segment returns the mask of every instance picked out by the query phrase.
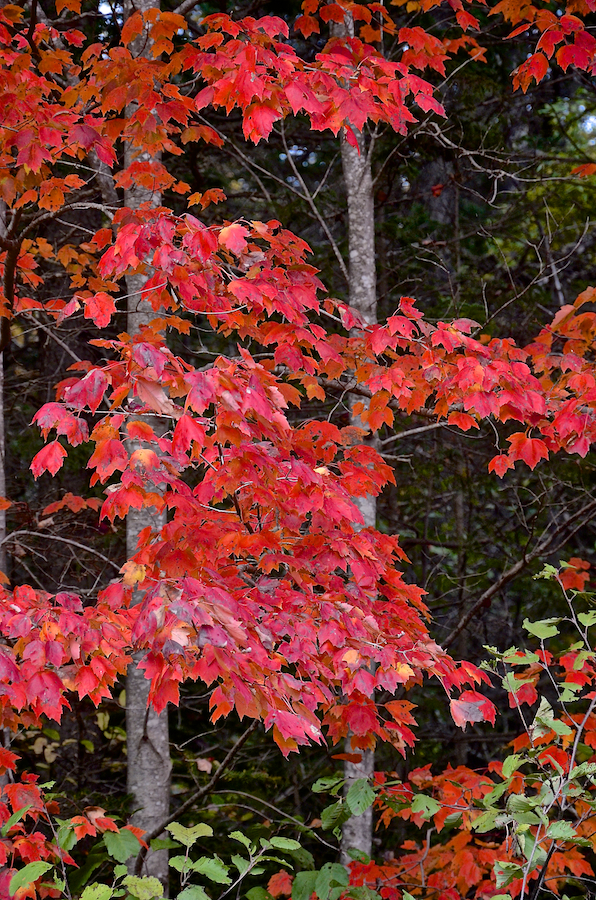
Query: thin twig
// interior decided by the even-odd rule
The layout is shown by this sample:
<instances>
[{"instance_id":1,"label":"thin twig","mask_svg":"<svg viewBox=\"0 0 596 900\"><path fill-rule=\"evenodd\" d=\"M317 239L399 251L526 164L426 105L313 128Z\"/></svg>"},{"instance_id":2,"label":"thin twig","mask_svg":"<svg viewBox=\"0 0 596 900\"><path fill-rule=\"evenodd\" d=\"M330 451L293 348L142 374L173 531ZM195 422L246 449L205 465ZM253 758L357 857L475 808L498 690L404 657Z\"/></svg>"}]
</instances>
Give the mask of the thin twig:
<instances>
[{"instance_id":1,"label":"thin twig","mask_svg":"<svg viewBox=\"0 0 596 900\"><path fill-rule=\"evenodd\" d=\"M461 619L442 643L443 648L447 649L483 607L488 606L491 599L495 595L529 565L548 551L552 552L552 546L556 538L566 531L570 524L580 518L584 521L596 508L596 499L582 508L569 520L563 523L552 532L542 537L531 552L524 554L521 559L502 574L499 579L490 586L478 599Z\"/></svg>"},{"instance_id":2,"label":"thin twig","mask_svg":"<svg viewBox=\"0 0 596 900\"><path fill-rule=\"evenodd\" d=\"M40 322L35 316L31 315L31 317L36 324L36 326L46 332L50 338L64 350L73 359L77 362L81 362L81 358L63 341L58 337L48 325Z\"/></svg>"},{"instance_id":3,"label":"thin twig","mask_svg":"<svg viewBox=\"0 0 596 900\"><path fill-rule=\"evenodd\" d=\"M427 425L421 426L403 431L396 434L379 442L380 447L405 438L446 427L446 423L442 420L441 422L437 422Z\"/></svg>"},{"instance_id":4,"label":"thin twig","mask_svg":"<svg viewBox=\"0 0 596 900\"><path fill-rule=\"evenodd\" d=\"M327 224L321 214L300 172L297 167L287 144L284 127L282 122L281 136L288 161L293 171L295 176L302 188L303 196L328 239L335 256L346 281L349 285L349 274L345 262L337 244Z\"/></svg>"},{"instance_id":5,"label":"thin twig","mask_svg":"<svg viewBox=\"0 0 596 900\"><path fill-rule=\"evenodd\" d=\"M0 541L0 546L11 541L20 535L24 535L43 538L47 540L53 540L73 546L90 553L96 556L112 567L119 573L121 568L106 556L100 552L91 547L69 538L51 534L45 534L41 531L37 532L23 529L15 531L8 535Z\"/></svg>"}]
</instances>

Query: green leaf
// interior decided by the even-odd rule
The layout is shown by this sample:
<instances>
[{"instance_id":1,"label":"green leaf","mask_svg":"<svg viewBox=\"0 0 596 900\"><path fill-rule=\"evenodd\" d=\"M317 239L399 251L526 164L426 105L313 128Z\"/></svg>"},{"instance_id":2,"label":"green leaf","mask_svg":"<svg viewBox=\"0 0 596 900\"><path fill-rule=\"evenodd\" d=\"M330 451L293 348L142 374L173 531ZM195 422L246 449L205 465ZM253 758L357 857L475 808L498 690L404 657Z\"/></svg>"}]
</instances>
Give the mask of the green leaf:
<instances>
[{"instance_id":1,"label":"green leaf","mask_svg":"<svg viewBox=\"0 0 596 900\"><path fill-rule=\"evenodd\" d=\"M445 820L444 827L449 830L454 827L458 827L462 824L463 818L462 813L458 811L454 811L447 816Z\"/></svg>"},{"instance_id":2,"label":"green leaf","mask_svg":"<svg viewBox=\"0 0 596 900\"><path fill-rule=\"evenodd\" d=\"M247 900L272 900L271 896L262 886L257 886L249 889L246 893Z\"/></svg>"},{"instance_id":3,"label":"green leaf","mask_svg":"<svg viewBox=\"0 0 596 900\"><path fill-rule=\"evenodd\" d=\"M547 837L557 840L574 840L577 836L576 832L571 823L566 821L558 821L550 824L547 831Z\"/></svg>"},{"instance_id":4,"label":"green leaf","mask_svg":"<svg viewBox=\"0 0 596 900\"><path fill-rule=\"evenodd\" d=\"M542 801L540 797L536 795L529 797L523 794L511 794L507 800L507 809L514 814L522 812L532 811L536 806L540 805Z\"/></svg>"},{"instance_id":5,"label":"green leaf","mask_svg":"<svg viewBox=\"0 0 596 900\"><path fill-rule=\"evenodd\" d=\"M596 763L590 762L585 762L574 767L569 774L569 778L572 779L585 776L591 776L596 775Z\"/></svg>"},{"instance_id":6,"label":"green leaf","mask_svg":"<svg viewBox=\"0 0 596 900\"><path fill-rule=\"evenodd\" d=\"M565 723L557 719L553 719L553 720L549 722L551 728L557 735L562 736L568 736L574 733L573 729Z\"/></svg>"},{"instance_id":7,"label":"green leaf","mask_svg":"<svg viewBox=\"0 0 596 900\"><path fill-rule=\"evenodd\" d=\"M349 811L346 812L342 799L325 808L321 814L321 826L324 831L330 830L339 824L343 824L349 817Z\"/></svg>"},{"instance_id":8,"label":"green leaf","mask_svg":"<svg viewBox=\"0 0 596 900\"><path fill-rule=\"evenodd\" d=\"M518 835L518 839L522 846L522 849L526 860L531 861L532 869L541 868L547 860L547 854L544 848L536 840L533 834L527 832L521 835Z\"/></svg>"},{"instance_id":9,"label":"green leaf","mask_svg":"<svg viewBox=\"0 0 596 900\"><path fill-rule=\"evenodd\" d=\"M109 900L111 897L114 889L108 885L96 883L86 886L82 894L80 900Z\"/></svg>"},{"instance_id":10,"label":"green leaf","mask_svg":"<svg viewBox=\"0 0 596 900\"><path fill-rule=\"evenodd\" d=\"M155 838L150 841L150 850L175 849L179 849L181 844L168 838Z\"/></svg>"},{"instance_id":11,"label":"green leaf","mask_svg":"<svg viewBox=\"0 0 596 900\"><path fill-rule=\"evenodd\" d=\"M568 703L573 702L579 699L576 695L583 690L583 686L572 682L563 682L561 686L563 689L559 700L563 703Z\"/></svg>"},{"instance_id":12,"label":"green leaf","mask_svg":"<svg viewBox=\"0 0 596 900\"><path fill-rule=\"evenodd\" d=\"M178 841L184 846L189 847L193 846L200 837L208 837L213 835L213 831L212 827L204 823L199 823L191 827L186 827L176 822L166 825L166 830Z\"/></svg>"},{"instance_id":13,"label":"green leaf","mask_svg":"<svg viewBox=\"0 0 596 900\"><path fill-rule=\"evenodd\" d=\"M355 816L360 816L371 806L375 799L375 794L369 784L367 779L363 778L354 781L351 785L346 795L346 802L351 812Z\"/></svg>"},{"instance_id":14,"label":"green leaf","mask_svg":"<svg viewBox=\"0 0 596 900\"><path fill-rule=\"evenodd\" d=\"M495 821L499 812L495 809L489 809L473 821L472 830L478 833L485 833L494 829L495 827Z\"/></svg>"},{"instance_id":15,"label":"green leaf","mask_svg":"<svg viewBox=\"0 0 596 900\"><path fill-rule=\"evenodd\" d=\"M579 613L577 617L581 623L587 627L589 627L596 624L596 610L592 610L587 612Z\"/></svg>"},{"instance_id":16,"label":"green leaf","mask_svg":"<svg viewBox=\"0 0 596 900\"><path fill-rule=\"evenodd\" d=\"M9 894L14 895L20 888L28 886L34 882L52 867L51 863L43 861L36 861L30 863L13 875L10 881L9 888Z\"/></svg>"},{"instance_id":17,"label":"green leaf","mask_svg":"<svg viewBox=\"0 0 596 900\"><path fill-rule=\"evenodd\" d=\"M340 886L344 889L349 883L349 874L346 868L342 865L338 863L326 863L319 872L316 878L314 890L319 900L328 900L330 893L330 889L335 886Z\"/></svg>"},{"instance_id":18,"label":"green leaf","mask_svg":"<svg viewBox=\"0 0 596 900\"><path fill-rule=\"evenodd\" d=\"M524 684L531 684L535 682L533 677L524 678L521 674L516 676L513 672L508 672L502 679L502 686L510 694L515 695Z\"/></svg>"},{"instance_id":19,"label":"green leaf","mask_svg":"<svg viewBox=\"0 0 596 900\"><path fill-rule=\"evenodd\" d=\"M526 618L523 622L523 628L533 635L537 637L541 640L552 637L558 634L560 630L555 626L561 621L561 617L552 617L547 619L531 622Z\"/></svg>"},{"instance_id":20,"label":"green leaf","mask_svg":"<svg viewBox=\"0 0 596 900\"><path fill-rule=\"evenodd\" d=\"M503 656L503 661L511 665L524 665L534 663L540 660L536 653L529 651L524 651L522 652L516 648L514 648Z\"/></svg>"},{"instance_id":21,"label":"green leaf","mask_svg":"<svg viewBox=\"0 0 596 900\"><path fill-rule=\"evenodd\" d=\"M250 850L253 845L249 838L241 832L237 831L234 831L229 834L230 838L239 842L243 844L246 848Z\"/></svg>"},{"instance_id":22,"label":"green leaf","mask_svg":"<svg viewBox=\"0 0 596 900\"><path fill-rule=\"evenodd\" d=\"M204 875L212 881L221 884L231 884L232 880L228 874L228 868L218 857L203 857L193 863L192 867L194 871Z\"/></svg>"},{"instance_id":23,"label":"green leaf","mask_svg":"<svg viewBox=\"0 0 596 900\"><path fill-rule=\"evenodd\" d=\"M522 867L514 863L506 861L498 861L494 863L493 869L496 881L497 888L505 886L511 883L516 878L523 877L523 871Z\"/></svg>"},{"instance_id":24,"label":"green leaf","mask_svg":"<svg viewBox=\"0 0 596 900\"><path fill-rule=\"evenodd\" d=\"M362 863L368 865L371 861L371 857L362 850L354 848L350 848L348 851L348 855L351 859Z\"/></svg>"},{"instance_id":25,"label":"green leaf","mask_svg":"<svg viewBox=\"0 0 596 900\"><path fill-rule=\"evenodd\" d=\"M523 757L521 754L514 754L507 757L504 761L502 767L502 772L503 778L508 778L512 776L519 766L519 764Z\"/></svg>"},{"instance_id":26,"label":"green leaf","mask_svg":"<svg viewBox=\"0 0 596 900\"><path fill-rule=\"evenodd\" d=\"M302 847L299 842L295 840L282 837L272 837L270 840L270 845L279 850L293 851L298 850Z\"/></svg>"},{"instance_id":27,"label":"green leaf","mask_svg":"<svg viewBox=\"0 0 596 900\"><path fill-rule=\"evenodd\" d=\"M203 887L196 885L192 885L183 889L177 896L177 900L211 900L205 891Z\"/></svg>"},{"instance_id":28,"label":"green leaf","mask_svg":"<svg viewBox=\"0 0 596 900\"><path fill-rule=\"evenodd\" d=\"M283 866L291 868L291 866L286 859L282 858L268 854L260 857L260 861L272 861L278 863ZM252 870L252 874L257 874L257 870L256 868ZM260 871L264 871L262 868Z\"/></svg>"},{"instance_id":29,"label":"green leaf","mask_svg":"<svg viewBox=\"0 0 596 900\"><path fill-rule=\"evenodd\" d=\"M190 871L193 865L193 861L189 857L185 855L178 855L174 857L171 857L169 861L169 866L182 873L186 873Z\"/></svg>"},{"instance_id":30,"label":"green leaf","mask_svg":"<svg viewBox=\"0 0 596 900\"><path fill-rule=\"evenodd\" d=\"M298 868L302 870L314 870L315 866L314 856L309 851L302 847L300 849L295 851L290 852L291 857L295 862Z\"/></svg>"},{"instance_id":31,"label":"green leaf","mask_svg":"<svg viewBox=\"0 0 596 900\"><path fill-rule=\"evenodd\" d=\"M546 563L540 573L536 574L533 578L534 580L541 579L551 580L558 576L558 570L551 564Z\"/></svg>"},{"instance_id":32,"label":"green leaf","mask_svg":"<svg viewBox=\"0 0 596 900\"><path fill-rule=\"evenodd\" d=\"M549 702L543 697L540 702L539 707L529 731L532 740L543 736L552 730L560 736L573 734L573 730L567 725L559 720L555 719L553 710Z\"/></svg>"},{"instance_id":33,"label":"green leaf","mask_svg":"<svg viewBox=\"0 0 596 900\"><path fill-rule=\"evenodd\" d=\"M347 892L347 896L356 900L380 900L380 895L368 886L362 885L364 886L351 886ZM402 897L406 898L407 892L404 892Z\"/></svg>"},{"instance_id":34,"label":"green leaf","mask_svg":"<svg viewBox=\"0 0 596 900\"><path fill-rule=\"evenodd\" d=\"M159 898L163 897L163 887L159 879L153 876L140 876L128 875L123 880L124 885L126 886L130 894L139 900L153 900L153 898Z\"/></svg>"},{"instance_id":35,"label":"green leaf","mask_svg":"<svg viewBox=\"0 0 596 900\"><path fill-rule=\"evenodd\" d=\"M537 812L528 811L516 813L513 817L514 820L517 825L534 825L539 824L542 820L540 816Z\"/></svg>"},{"instance_id":36,"label":"green leaf","mask_svg":"<svg viewBox=\"0 0 596 900\"><path fill-rule=\"evenodd\" d=\"M593 651L589 650L581 650L577 655L574 661L573 666L573 671L580 671L583 667L586 660L590 659L594 659L595 655Z\"/></svg>"},{"instance_id":37,"label":"green leaf","mask_svg":"<svg viewBox=\"0 0 596 900\"><path fill-rule=\"evenodd\" d=\"M249 868L250 862L246 859L237 854L231 855L231 861L236 867L240 875L244 875Z\"/></svg>"},{"instance_id":38,"label":"green leaf","mask_svg":"<svg viewBox=\"0 0 596 900\"><path fill-rule=\"evenodd\" d=\"M132 856L138 854L140 847L140 843L133 833L127 829L123 829L119 832L105 832L103 838L108 854L119 862L124 863Z\"/></svg>"},{"instance_id":39,"label":"green leaf","mask_svg":"<svg viewBox=\"0 0 596 900\"><path fill-rule=\"evenodd\" d=\"M299 872L295 877L292 884L292 900L310 900L311 895L315 890L315 886L318 875L318 872ZM259 898L254 899L259 900Z\"/></svg>"},{"instance_id":40,"label":"green leaf","mask_svg":"<svg viewBox=\"0 0 596 900\"><path fill-rule=\"evenodd\" d=\"M2 837L6 837L13 826L21 820L32 807L34 804L29 804L15 811L7 820L2 827L1 832Z\"/></svg>"},{"instance_id":41,"label":"green leaf","mask_svg":"<svg viewBox=\"0 0 596 900\"><path fill-rule=\"evenodd\" d=\"M421 813L425 819L429 819L441 809L441 804L433 798L427 796L422 794L418 794L414 798L411 804L411 808L414 813Z\"/></svg>"},{"instance_id":42,"label":"green leaf","mask_svg":"<svg viewBox=\"0 0 596 900\"><path fill-rule=\"evenodd\" d=\"M335 796L343 786L345 779L335 776L327 776L319 779L313 784L312 789L313 793L319 793L328 792Z\"/></svg>"},{"instance_id":43,"label":"green leaf","mask_svg":"<svg viewBox=\"0 0 596 900\"><path fill-rule=\"evenodd\" d=\"M481 800L485 808L489 807L501 797L510 786L511 782L510 778L498 784Z\"/></svg>"},{"instance_id":44,"label":"green leaf","mask_svg":"<svg viewBox=\"0 0 596 900\"><path fill-rule=\"evenodd\" d=\"M59 827L57 835L57 841L60 848L68 852L74 847L78 840L73 827L67 824L64 824Z\"/></svg>"}]
</instances>

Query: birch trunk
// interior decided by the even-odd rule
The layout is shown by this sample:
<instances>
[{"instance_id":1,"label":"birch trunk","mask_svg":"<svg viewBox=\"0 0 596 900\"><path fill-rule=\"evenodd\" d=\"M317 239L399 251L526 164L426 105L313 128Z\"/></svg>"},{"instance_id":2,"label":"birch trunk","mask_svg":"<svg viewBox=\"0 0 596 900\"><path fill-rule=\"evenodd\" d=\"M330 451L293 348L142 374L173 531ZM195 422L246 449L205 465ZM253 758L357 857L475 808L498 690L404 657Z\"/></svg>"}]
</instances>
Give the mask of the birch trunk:
<instances>
[{"instance_id":1,"label":"birch trunk","mask_svg":"<svg viewBox=\"0 0 596 900\"><path fill-rule=\"evenodd\" d=\"M358 149L349 144L343 134L340 139L343 174L346 192L348 217L349 293L349 302L369 325L377 319L377 299L374 202L370 150L363 134L355 131ZM370 857L372 853L373 824L372 807L359 816L353 816L344 824L340 849L340 860L345 866L351 862L350 850L357 851ZM374 772L374 750L362 751L361 763L345 761L344 774L346 781L345 793L356 779L371 778ZM354 498L364 520L364 527L376 527L376 497L370 496ZM353 21L350 15L345 17L344 23L332 26L332 34L337 37L353 36ZM351 423L361 427L360 419L351 413ZM352 752L351 741L348 737L345 751Z\"/></svg>"},{"instance_id":2,"label":"birch trunk","mask_svg":"<svg viewBox=\"0 0 596 900\"><path fill-rule=\"evenodd\" d=\"M131 822L149 832L168 817L170 805L170 778L171 768L167 710L160 715L148 706L149 682L137 665L143 654L139 654L129 668L126 683L127 777L127 788L130 795L133 813ZM127 276L126 281L128 299L127 314L127 330L131 336L136 334L156 316L151 304L143 299L143 289L149 276L142 273ZM158 533L166 522L165 513L158 513L155 508L144 508L140 510L131 509L127 516L127 559L135 553L140 532L147 527ZM145 858L143 874L158 877L167 892L168 882L168 854L166 850L149 851ZM125 205L133 210L145 203L158 206L162 198L146 189L134 186L125 192ZM134 56L146 55L149 45L147 37L143 32L132 44L131 50ZM135 0L134 9L143 12L160 4L154 0ZM164 430L162 422L156 417L151 416L146 418L156 434ZM129 165L138 155L134 147L126 146L125 151L125 166Z\"/></svg>"}]
</instances>

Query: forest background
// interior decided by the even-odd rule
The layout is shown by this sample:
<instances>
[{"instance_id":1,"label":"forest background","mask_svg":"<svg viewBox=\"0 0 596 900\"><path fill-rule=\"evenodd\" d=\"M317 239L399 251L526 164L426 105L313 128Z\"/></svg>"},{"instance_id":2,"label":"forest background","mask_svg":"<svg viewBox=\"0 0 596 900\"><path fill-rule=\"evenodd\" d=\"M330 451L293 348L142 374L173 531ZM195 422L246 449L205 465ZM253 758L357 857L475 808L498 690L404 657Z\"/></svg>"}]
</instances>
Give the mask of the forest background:
<instances>
[{"instance_id":1,"label":"forest background","mask_svg":"<svg viewBox=\"0 0 596 900\"><path fill-rule=\"evenodd\" d=\"M133 6L35 2L2 6L0 241L4 291L3 420L2 643L3 778L2 895L149 899L167 890L191 900L222 895L373 898L588 895L594 891L593 749L596 745L589 568L594 556L593 389L594 148L596 121L590 3L473 5L408 1L389 4L192 3ZM294 535L316 537L312 567L291 574L303 595L359 603L364 611L393 602L394 682L383 684L370 637L351 624L322 636L330 611L300 620L296 609L279 635L256 612L250 628L227 596L175 593L173 585L193 573L213 588L227 559L225 590L276 594L292 567L266 520L284 477L278 454L282 414L310 468ZM284 656L302 687L274 686L266 700L233 656L236 696L225 671L193 670L209 647L226 648L246 625L257 634L263 653ZM382 95L357 78L387 78L387 68L366 69L371 56L399 65L412 97ZM312 89L283 71L283 46L298 55L309 78L327 52L332 71ZM199 533L196 508L160 501L185 481L211 518ZM337 587L337 564L322 557L337 528L353 546ZM270 457L234 470L234 453L247 441ZM190 260L207 279L187 294L179 271ZM148 647L158 710L146 713ZM399 533L404 581L392 576L399 552L381 537ZM323 700L304 700L309 677L332 692ZM184 378L203 396L175 408ZM161 258L146 265L162 215ZM172 62L192 46L194 73ZM218 537L197 563L194 541ZM220 380L209 395L202 376L215 370ZM468 665L456 670L431 641ZM378 566L373 577L358 570L368 555ZM318 731L317 704L324 706L326 742ZM259 393L263 406L243 406L248 390ZM65 611L86 622L65 631ZM221 523L231 515L248 543ZM210 469L218 490L205 493Z\"/></svg>"}]
</instances>

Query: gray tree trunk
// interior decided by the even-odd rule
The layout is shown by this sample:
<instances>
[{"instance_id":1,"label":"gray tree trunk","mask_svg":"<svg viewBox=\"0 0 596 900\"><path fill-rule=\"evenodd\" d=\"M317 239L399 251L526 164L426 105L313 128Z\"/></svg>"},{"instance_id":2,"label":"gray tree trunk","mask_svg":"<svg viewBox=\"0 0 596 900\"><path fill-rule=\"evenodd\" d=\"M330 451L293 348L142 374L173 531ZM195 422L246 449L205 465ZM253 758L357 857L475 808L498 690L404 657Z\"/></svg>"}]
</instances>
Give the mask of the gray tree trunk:
<instances>
[{"instance_id":1,"label":"gray tree trunk","mask_svg":"<svg viewBox=\"0 0 596 900\"><path fill-rule=\"evenodd\" d=\"M150 832L169 815L170 801L170 780L171 768L167 710L158 716L148 705L149 682L137 665L141 658L140 653L128 670L126 684L127 786L133 810L132 823ZM128 301L127 312L127 329L130 335L136 334L156 316L149 302L143 299L142 291L148 279L145 274L135 274L126 277ZM131 509L127 516L127 559L135 553L140 532L148 526L158 533L166 522L166 515L152 508ZM143 873L158 877L167 892L168 885L168 854L166 850L150 851L145 858ZM143 188L134 187L125 192L125 205L134 209L147 202L157 206L161 201L160 197ZM136 56L145 55L150 45L144 32L132 43L131 52ZM159 5L158 0L135 0L134 9L142 12ZM133 147L128 146L125 151L125 165L129 165L138 155ZM156 433L164 428L157 417L146 417ZM105 173L98 172L99 179ZM136 603L143 598L139 594Z\"/></svg>"},{"instance_id":2,"label":"gray tree trunk","mask_svg":"<svg viewBox=\"0 0 596 900\"><path fill-rule=\"evenodd\" d=\"M340 139L343 174L346 191L348 216L349 294L350 305L358 311L368 325L377 321L377 290L376 273L374 200L370 150L363 134L356 131L358 149L349 144L343 134ZM350 851L357 851L370 857L372 853L373 823L372 806L360 816L353 816L344 824L340 849L340 860L346 866L352 859ZM344 774L346 781L346 792L356 779L371 778L374 772L374 750L361 751L361 763L345 761ZM354 498L364 520L364 527L376 527L376 497L369 496ZM332 35L339 37L353 35L353 22L351 16L346 16L344 23L332 26ZM360 419L352 414L351 419L352 424L362 427ZM346 752L352 752L351 739L346 740Z\"/></svg>"}]
</instances>

